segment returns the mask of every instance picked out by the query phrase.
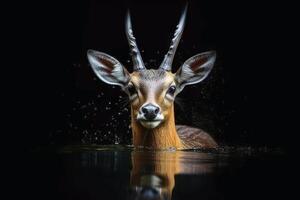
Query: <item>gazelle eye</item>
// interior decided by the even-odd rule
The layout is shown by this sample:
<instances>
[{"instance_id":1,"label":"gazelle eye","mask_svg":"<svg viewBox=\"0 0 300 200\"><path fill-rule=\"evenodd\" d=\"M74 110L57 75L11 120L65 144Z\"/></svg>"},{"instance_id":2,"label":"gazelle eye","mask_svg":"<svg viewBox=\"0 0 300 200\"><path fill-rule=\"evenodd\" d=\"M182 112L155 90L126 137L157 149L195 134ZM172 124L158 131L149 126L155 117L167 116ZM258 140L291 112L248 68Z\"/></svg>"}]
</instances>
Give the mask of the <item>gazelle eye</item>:
<instances>
[{"instance_id":1,"label":"gazelle eye","mask_svg":"<svg viewBox=\"0 0 300 200\"><path fill-rule=\"evenodd\" d=\"M137 93L135 87L132 85L128 85L128 91L130 96L131 96Z\"/></svg>"},{"instance_id":2,"label":"gazelle eye","mask_svg":"<svg viewBox=\"0 0 300 200\"><path fill-rule=\"evenodd\" d=\"M175 86L171 86L168 90L167 92L168 94L173 96L176 90L176 87Z\"/></svg>"}]
</instances>

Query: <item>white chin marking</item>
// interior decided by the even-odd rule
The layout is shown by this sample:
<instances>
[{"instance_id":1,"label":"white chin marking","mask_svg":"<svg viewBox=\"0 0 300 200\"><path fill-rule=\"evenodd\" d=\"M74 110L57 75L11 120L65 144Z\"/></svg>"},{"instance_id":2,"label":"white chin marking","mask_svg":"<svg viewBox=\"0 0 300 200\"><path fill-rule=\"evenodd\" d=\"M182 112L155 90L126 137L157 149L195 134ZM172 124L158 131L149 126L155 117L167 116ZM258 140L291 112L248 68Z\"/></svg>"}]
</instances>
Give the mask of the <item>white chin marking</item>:
<instances>
[{"instance_id":1,"label":"white chin marking","mask_svg":"<svg viewBox=\"0 0 300 200\"><path fill-rule=\"evenodd\" d=\"M140 122L142 125L143 126L148 129L152 129L158 126L161 122L162 121L140 121Z\"/></svg>"}]
</instances>

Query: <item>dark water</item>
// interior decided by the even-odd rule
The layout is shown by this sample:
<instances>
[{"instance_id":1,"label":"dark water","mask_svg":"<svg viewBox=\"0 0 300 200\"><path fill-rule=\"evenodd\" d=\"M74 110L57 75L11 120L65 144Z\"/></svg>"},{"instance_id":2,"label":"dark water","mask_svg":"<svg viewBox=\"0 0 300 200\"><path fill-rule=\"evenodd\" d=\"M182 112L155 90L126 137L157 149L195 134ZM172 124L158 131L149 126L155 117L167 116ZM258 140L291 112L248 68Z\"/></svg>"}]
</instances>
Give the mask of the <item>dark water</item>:
<instances>
[{"instance_id":1,"label":"dark water","mask_svg":"<svg viewBox=\"0 0 300 200\"><path fill-rule=\"evenodd\" d=\"M287 177L287 165L284 154L281 150L261 148L262 149L243 148L231 149L229 148L214 152L192 151L138 151L127 147L117 146L80 146L76 147L66 147L53 150L41 150L27 154L23 158L24 162L18 167L22 174L15 183L18 189L16 193L27 199L51 199L98 200L102 199L111 200L116 199L120 200L127 199L171 199L175 200L192 199L266 199L284 199L288 196Z\"/></svg>"}]
</instances>

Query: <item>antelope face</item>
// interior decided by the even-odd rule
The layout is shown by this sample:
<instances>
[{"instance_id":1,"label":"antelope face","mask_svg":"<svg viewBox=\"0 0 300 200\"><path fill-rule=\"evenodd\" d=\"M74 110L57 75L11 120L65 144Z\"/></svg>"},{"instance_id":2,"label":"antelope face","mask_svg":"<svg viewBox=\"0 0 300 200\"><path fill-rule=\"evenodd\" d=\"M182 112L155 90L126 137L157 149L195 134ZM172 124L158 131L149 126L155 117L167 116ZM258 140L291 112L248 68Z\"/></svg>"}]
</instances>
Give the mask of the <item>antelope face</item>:
<instances>
[{"instance_id":1,"label":"antelope face","mask_svg":"<svg viewBox=\"0 0 300 200\"><path fill-rule=\"evenodd\" d=\"M95 74L103 81L109 84L118 85L128 94L131 104L132 119L138 121L144 128L151 129L155 128L169 118L172 113L173 103L176 96L186 85L193 84L200 82L208 75L212 68L215 60L216 55L214 51L211 51L195 55L186 61L183 64L176 73L171 73L172 63L176 49L180 40L183 30L186 13L186 8L185 8L172 41L171 46L162 63L157 70L149 69L151 70L146 69L142 59L132 32L130 17L128 12L126 20L126 32L132 55L133 67L134 71L130 74L123 65L116 59L104 53L91 50L88 51L88 59Z\"/></svg>"},{"instance_id":2,"label":"antelope face","mask_svg":"<svg viewBox=\"0 0 300 200\"><path fill-rule=\"evenodd\" d=\"M174 76L172 73L162 70L142 70L139 72L135 72L131 74L131 78L129 83L127 87L128 94L131 102L132 114L134 119L136 119L140 124L146 128L155 128L162 122L166 119L168 119L169 109L172 107L175 95L176 86L174 80Z\"/></svg>"},{"instance_id":3,"label":"antelope face","mask_svg":"<svg viewBox=\"0 0 300 200\"><path fill-rule=\"evenodd\" d=\"M215 53L214 51L199 54L187 60L176 73L169 72L163 69L152 70L142 69L144 70L135 71L131 74L124 68L120 62L106 54L97 51L89 50L88 53L88 57L91 65L96 74L100 79L109 84L121 86L124 92L128 94L131 105L133 119L137 120L140 124L146 128L151 129L156 127L169 118L175 97L186 85L198 83L204 79L208 74L213 66L215 58Z\"/></svg>"}]
</instances>

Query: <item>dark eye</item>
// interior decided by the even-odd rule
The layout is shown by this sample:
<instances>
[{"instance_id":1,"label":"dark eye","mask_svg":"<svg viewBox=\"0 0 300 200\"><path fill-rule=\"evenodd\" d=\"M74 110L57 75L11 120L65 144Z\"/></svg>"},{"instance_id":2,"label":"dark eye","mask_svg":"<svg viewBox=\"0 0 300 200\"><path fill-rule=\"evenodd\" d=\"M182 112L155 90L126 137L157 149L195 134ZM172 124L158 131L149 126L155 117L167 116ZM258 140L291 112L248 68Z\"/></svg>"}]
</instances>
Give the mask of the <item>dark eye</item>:
<instances>
[{"instance_id":1,"label":"dark eye","mask_svg":"<svg viewBox=\"0 0 300 200\"><path fill-rule=\"evenodd\" d=\"M167 93L173 96L176 90L176 87L175 86L171 86L168 90Z\"/></svg>"},{"instance_id":2,"label":"dark eye","mask_svg":"<svg viewBox=\"0 0 300 200\"><path fill-rule=\"evenodd\" d=\"M132 95L136 94L136 90L134 86L133 85L129 85L128 88L129 95L132 96Z\"/></svg>"}]
</instances>

